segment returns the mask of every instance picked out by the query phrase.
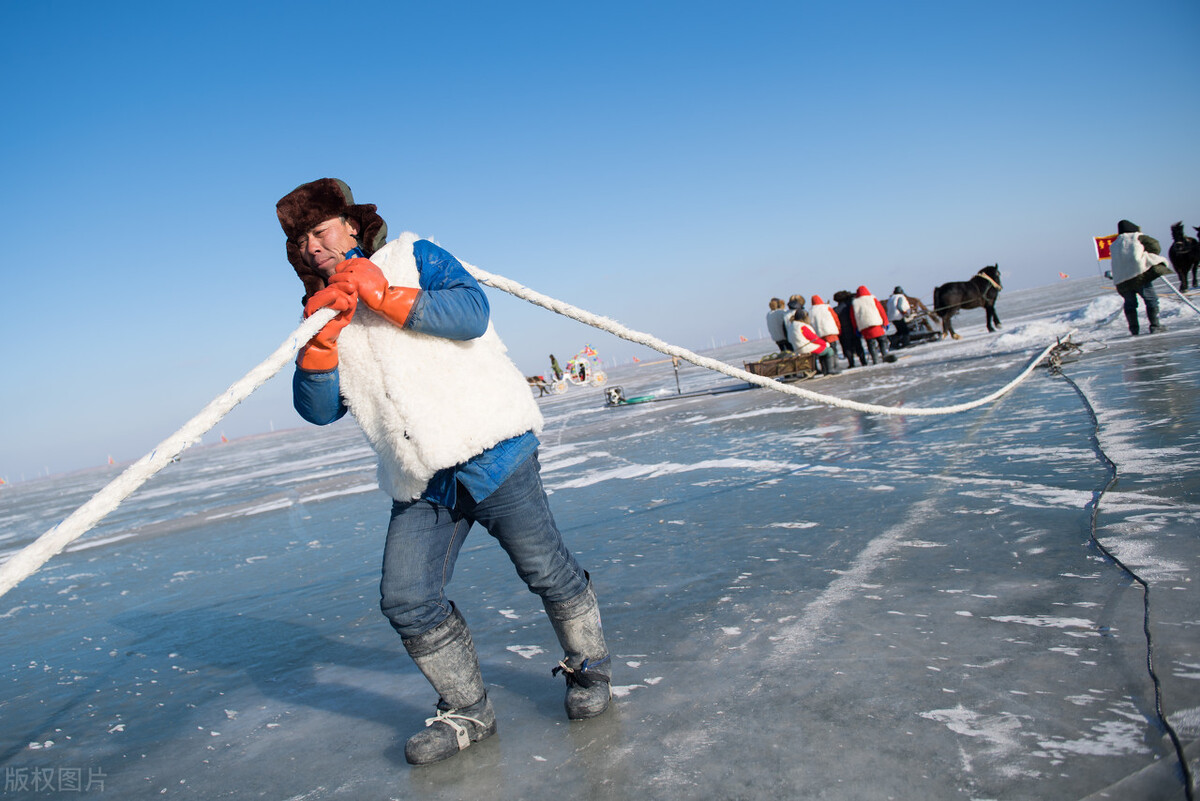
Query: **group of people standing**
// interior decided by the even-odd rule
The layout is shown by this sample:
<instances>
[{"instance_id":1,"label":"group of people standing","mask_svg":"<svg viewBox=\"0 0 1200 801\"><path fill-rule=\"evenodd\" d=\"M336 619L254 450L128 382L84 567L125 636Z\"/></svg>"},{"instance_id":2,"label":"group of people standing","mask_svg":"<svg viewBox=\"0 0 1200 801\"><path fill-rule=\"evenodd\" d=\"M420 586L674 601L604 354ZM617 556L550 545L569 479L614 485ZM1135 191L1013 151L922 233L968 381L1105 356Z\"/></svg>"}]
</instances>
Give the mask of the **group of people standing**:
<instances>
[{"instance_id":1,"label":"group of people standing","mask_svg":"<svg viewBox=\"0 0 1200 801\"><path fill-rule=\"evenodd\" d=\"M807 309L804 295L792 295L786 302L779 298L771 298L767 318L768 333L782 352L813 354L821 375L830 375L839 373L835 343L840 343L843 356L851 369L858 363L865 367L868 353L872 364L894 360L889 351L888 328L893 326L899 337L897 348L907 347L910 342L909 315L912 311L910 303L901 286L896 287L885 303L881 302L863 285L854 293L843 290L834 293L832 306L819 295L811 295L811 307Z\"/></svg>"}]
</instances>

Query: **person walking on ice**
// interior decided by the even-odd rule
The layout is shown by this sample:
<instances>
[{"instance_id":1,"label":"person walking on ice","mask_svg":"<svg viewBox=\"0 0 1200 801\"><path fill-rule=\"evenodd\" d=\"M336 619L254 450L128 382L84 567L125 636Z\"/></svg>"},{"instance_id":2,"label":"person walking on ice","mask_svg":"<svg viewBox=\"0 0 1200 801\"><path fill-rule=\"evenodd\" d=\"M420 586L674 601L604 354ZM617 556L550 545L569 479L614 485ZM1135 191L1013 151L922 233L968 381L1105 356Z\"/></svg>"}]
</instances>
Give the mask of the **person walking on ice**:
<instances>
[{"instance_id":1,"label":"person walking on ice","mask_svg":"<svg viewBox=\"0 0 1200 801\"><path fill-rule=\"evenodd\" d=\"M611 704L611 666L595 591L588 575L563 543L542 485L537 454L542 418L526 382L491 325L489 303L480 285L449 251L407 232L388 242L386 225L373 204L356 204L347 184L327 177L301 185L277 202L277 215L286 237L287 258L304 284L304 316L328 307L339 313L300 350L293 381L294 406L306 421L324 426L351 412L378 456L378 483L393 499L384 547L380 606L411 657L438 695L435 715L405 743L406 760L414 766L438 762L497 732L497 726L467 622L445 591L466 536L476 522L497 539L532 592L539 595L564 654L552 673L566 676L565 709L571 721L598 716Z\"/></svg>"},{"instance_id":2,"label":"person walking on ice","mask_svg":"<svg viewBox=\"0 0 1200 801\"><path fill-rule=\"evenodd\" d=\"M1139 296L1144 304L1150 333L1157 333L1165 330L1159 319L1159 305L1154 283L1159 276L1169 275L1171 271L1161 253L1161 245L1155 238L1142 234L1139 226L1127 220L1120 220L1118 224L1118 235L1110 250L1112 260L1111 277L1124 302L1123 309L1131 335L1139 335L1140 328L1137 312Z\"/></svg>"}]
</instances>

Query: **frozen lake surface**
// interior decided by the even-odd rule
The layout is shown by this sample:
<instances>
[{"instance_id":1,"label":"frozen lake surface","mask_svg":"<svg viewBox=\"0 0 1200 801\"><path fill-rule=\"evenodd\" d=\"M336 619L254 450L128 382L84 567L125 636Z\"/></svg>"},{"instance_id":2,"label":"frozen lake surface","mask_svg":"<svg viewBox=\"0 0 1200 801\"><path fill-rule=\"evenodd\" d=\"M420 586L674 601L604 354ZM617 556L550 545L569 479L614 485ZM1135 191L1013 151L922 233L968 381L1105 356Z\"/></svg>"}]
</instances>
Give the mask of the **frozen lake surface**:
<instances>
[{"instance_id":1,"label":"frozen lake surface","mask_svg":"<svg viewBox=\"0 0 1200 801\"><path fill-rule=\"evenodd\" d=\"M551 627L497 545L479 529L468 540L450 590L472 627L500 733L443 764L414 770L403 761L403 740L422 725L436 699L378 610L377 580L389 502L374 485L374 457L352 422L291 430L187 451L88 535L0 599L0 737L7 798L46 797L78 779L80 795L117 798L414 799L1048 799L1185 797L1175 750L1158 720L1147 662L1143 589L1089 540L1093 506L1110 476L1096 445L1116 464L1118 481L1098 502L1097 539L1149 585L1150 630L1164 713L1188 749L1195 772L1200 724L1200 316L1161 291L1167 333L1130 338L1115 293L1095 279L1002 294L1003 332L987 334L980 311L960 314L962 341L914 345L898 362L802 383L814 391L890 406L942 406L973 400L1008 382L1053 338L1075 328L1083 353L1065 366L1096 415L1066 380L1041 367L1011 394L981 409L945 417L872 417L758 389L608 409L596 387L544 398L543 474L561 530L597 586L614 663L615 706L598 720L567 724ZM0 551L5 557L55 524L116 475L112 467L0 487ZM669 363L609 370L628 396L677 392ZM684 392L738 382L685 364L678 379ZM761 340L710 353L738 366L767 352Z\"/></svg>"}]
</instances>

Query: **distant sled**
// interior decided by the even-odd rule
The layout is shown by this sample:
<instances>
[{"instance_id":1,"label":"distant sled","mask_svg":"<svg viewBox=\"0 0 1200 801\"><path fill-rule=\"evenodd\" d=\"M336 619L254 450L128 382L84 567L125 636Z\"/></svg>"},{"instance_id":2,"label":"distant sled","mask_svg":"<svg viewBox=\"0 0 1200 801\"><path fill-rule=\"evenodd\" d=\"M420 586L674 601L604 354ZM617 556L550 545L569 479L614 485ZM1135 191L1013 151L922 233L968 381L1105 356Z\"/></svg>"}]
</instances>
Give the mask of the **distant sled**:
<instances>
[{"instance_id":1,"label":"distant sled","mask_svg":"<svg viewBox=\"0 0 1200 801\"><path fill-rule=\"evenodd\" d=\"M789 351L769 355L753 362L743 362L744 369L748 372L788 383L819 377L812 354L797 354ZM729 386L716 387L684 393L679 389L678 360L673 358L676 378L677 390L676 394L663 394L626 397L622 388L618 386L610 387L605 391L605 406L614 407L724 394L765 388L748 382Z\"/></svg>"},{"instance_id":2,"label":"distant sled","mask_svg":"<svg viewBox=\"0 0 1200 801\"><path fill-rule=\"evenodd\" d=\"M683 393L626 397L623 390L620 386L609 387L605 392L605 407L625 406L664 401L723 394L763 388L749 383L743 383L737 385Z\"/></svg>"}]
</instances>

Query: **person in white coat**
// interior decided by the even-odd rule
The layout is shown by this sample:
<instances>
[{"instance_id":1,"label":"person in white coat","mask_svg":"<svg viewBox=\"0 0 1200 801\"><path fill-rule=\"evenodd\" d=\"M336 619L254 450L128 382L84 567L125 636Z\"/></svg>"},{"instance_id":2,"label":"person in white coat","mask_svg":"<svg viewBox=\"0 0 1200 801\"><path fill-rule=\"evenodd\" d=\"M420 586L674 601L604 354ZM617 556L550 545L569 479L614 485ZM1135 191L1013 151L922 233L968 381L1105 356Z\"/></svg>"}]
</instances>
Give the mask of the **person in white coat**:
<instances>
[{"instance_id":1,"label":"person in white coat","mask_svg":"<svg viewBox=\"0 0 1200 801\"><path fill-rule=\"evenodd\" d=\"M910 343L911 332L907 317L911 310L911 305L902 287L896 286L886 303L886 307L888 318L895 328L898 336L897 348L907 347Z\"/></svg>"},{"instance_id":2,"label":"person in white coat","mask_svg":"<svg viewBox=\"0 0 1200 801\"><path fill-rule=\"evenodd\" d=\"M1155 333L1165 330L1159 320L1159 309L1157 293L1154 288L1154 281L1161 275L1168 275L1171 271L1161 253L1161 246L1157 240L1141 233L1139 226L1127 220L1121 220L1118 224L1118 235L1111 246L1111 276L1118 292L1124 300L1124 312L1131 335L1139 335L1140 329L1137 313L1139 296L1145 307L1150 333Z\"/></svg>"},{"instance_id":3,"label":"person in white coat","mask_svg":"<svg viewBox=\"0 0 1200 801\"><path fill-rule=\"evenodd\" d=\"M786 307L785 302L779 298L772 298L769 302L769 311L766 317L766 323L769 337L775 342L782 353L791 350L787 332L787 320L791 313Z\"/></svg>"}]
</instances>

